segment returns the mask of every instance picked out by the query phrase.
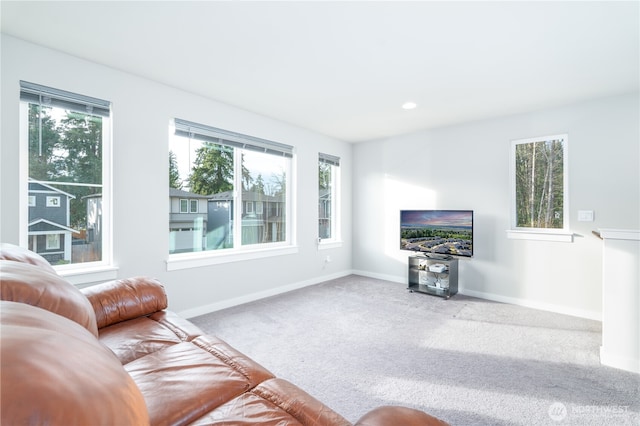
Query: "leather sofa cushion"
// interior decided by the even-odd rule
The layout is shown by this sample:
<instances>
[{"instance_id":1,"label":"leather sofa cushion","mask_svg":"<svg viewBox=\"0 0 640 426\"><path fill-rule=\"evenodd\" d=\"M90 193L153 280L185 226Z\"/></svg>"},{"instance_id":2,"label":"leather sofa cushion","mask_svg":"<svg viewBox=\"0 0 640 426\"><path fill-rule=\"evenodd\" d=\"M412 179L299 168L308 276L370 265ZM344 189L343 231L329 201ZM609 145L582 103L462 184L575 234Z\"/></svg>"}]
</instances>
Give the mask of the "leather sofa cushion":
<instances>
[{"instance_id":1,"label":"leather sofa cushion","mask_svg":"<svg viewBox=\"0 0 640 426\"><path fill-rule=\"evenodd\" d=\"M396 406L381 406L370 411L356 422L355 426L383 426L396 424L406 426L449 426L447 423L422 411L406 407Z\"/></svg>"},{"instance_id":2,"label":"leather sofa cushion","mask_svg":"<svg viewBox=\"0 0 640 426\"><path fill-rule=\"evenodd\" d=\"M53 272L33 264L7 260L0 260L0 296L2 300L20 302L41 308L63 316L83 326L97 337L98 335L95 313L87 298L74 286Z\"/></svg>"},{"instance_id":3,"label":"leather sofa cushion","mask_svg":"<svg viewBox=\"0 0 640 426\"><path fill-rule=\"evenodd\" d=\"M185 341L190 341L204 333L194 324L170 311L163 310L150 315L118 323L99 329L99 340L106 346L118 357L122 364L126 364L146 355Z\"/></svg>"},{"instance_id":4,"label":"leather sofa cushion","mask_svg":"<svg viewBox=\"0 0 640 426\"><path fill-rule=\"evenodd\" d=\"M274 378L263 382L250 391L208 413L190 425L193 426L218 425L284 425L290 426L299 425L319 425L352 426L347 420L307 393L284 379Z\"/></svg>"},{"instance_id":5,"label":"leather sofa cushion","mask_svg":"<svg viewBox=\"0 0 640 426\"><path fill-rule=\"evenodd\" d=\"M99 330L99 340L115 354L122 364L126 364L144 356L174 345L183 342L180 338L169 329L162 326L157 322L147 317L140 317L103 328Z\"/></svg>"},{"instance_id":6,"label":"leather sofa cushion","mask_svg":"<svg viewBox=\"0 0 640 426\"><path fill-rule=\"evenodd\" d=\"M47 271L55 273L54 269L48 261L41 256L29 250L12 244L4 243L0 243L0 260L10 260L25 263L32 264L41 268Z\"/></svg>"},{"instance_id":7,"label":"leather sofa cushion","mask_svg":"<svg viewBox=\"0 0 640 426\"><path fill-rule=\"evenodd\" d=\"M0 318L2 326L2 343L0 347L1 377L1 396L0 423L4 425L31 424L72 425L149 425L148 413L143 397L133 381L110 351L100 344L92 334L78 324L54 313L22 303L2 301L0 305Z\"/></svg>"},{"instance_id":8,"label":"leather sofa cushion","mask_svg":"<svg viewBox=\"0 0 640 426\"><path fill-rule=\"evenodd\" d=\"M236 350L221 340L211 336L201 336L190 342L184 342L153 353L138 359L124 366L138 386L144 397L150 414L151 425L170 424L186 424L196 420L215 408L236 398L265 380L273 378L272 374L257 363Z\"/></svg>"},{"instance_id":9,"label":"leather sofa cushion","mask_svg":"<svg viewBox=\"0 0 640 426\"><path fill-rule=\"evenodd\" d=\"M82 293L88 298L95 312L98 329L120 322L151 314L167 308L168 304L167 296L161 283L154 279L146 277L136 277L125 279L117 280L104 283L82 289Z\"/></svg>"}]
</instances>

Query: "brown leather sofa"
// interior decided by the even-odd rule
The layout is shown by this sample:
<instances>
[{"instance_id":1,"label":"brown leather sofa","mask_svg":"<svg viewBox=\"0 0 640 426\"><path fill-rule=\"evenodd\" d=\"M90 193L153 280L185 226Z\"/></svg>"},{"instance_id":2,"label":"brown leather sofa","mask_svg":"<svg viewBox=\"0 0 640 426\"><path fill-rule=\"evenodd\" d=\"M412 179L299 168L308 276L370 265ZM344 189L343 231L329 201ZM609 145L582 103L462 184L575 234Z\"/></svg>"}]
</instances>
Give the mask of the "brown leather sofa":
<instances>
[{"instance_id":1,"label":"brown leather sofa","mask_svg":"<svg viewBox=\"0 0 640 426\"><path fill-rule=\"evenodd\" d=\"M46 260L36 254L12 245L2 244L0 248L1 384L1 425L34 424L75 425L350 425L346 419L288 381L276 377L262 366L216 337L206 335L193 324L167 310L167 297L162 285L155 280L143 277L113 281L79 290L59 276ZM441 421L421 411L397 406L387 406L373 410L358 420L357 425L445 425Z\"/></svg>"}]
</instances>

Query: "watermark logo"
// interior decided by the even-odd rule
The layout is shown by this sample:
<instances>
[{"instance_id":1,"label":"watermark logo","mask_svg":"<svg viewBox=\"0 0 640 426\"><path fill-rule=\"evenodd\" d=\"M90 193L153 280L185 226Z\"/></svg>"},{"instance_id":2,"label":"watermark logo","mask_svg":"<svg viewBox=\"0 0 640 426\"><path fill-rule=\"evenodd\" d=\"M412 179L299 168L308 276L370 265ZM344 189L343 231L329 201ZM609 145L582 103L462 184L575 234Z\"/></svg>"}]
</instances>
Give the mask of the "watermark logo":
<instances>
[{"instance_id":1,"label":"watermark logo","mask_svg":"<svg viewBox=\"0 0 640 426\"><path fill-rule=\"evenodd\" d=\"M620 405L571 405L569 408L564 404L560 402L554 402L549 407L548 414L551 419L556 422L561 422L568 417L577 418L577 417L604 418L609 418L628 415L628 406Z\"/></svg>"},{"instance_id":2,"label":"watermark logo","mask_svg":"<svg viewBox=\"0 0 640 426\"><path fill-rule=\"evenodd\" d=\"M559 402L555 402L550 405L548 411L549 417L556 422L560 422L566 418L567 414L567 408L563 403Z\"/></svg>"}]
</instances>

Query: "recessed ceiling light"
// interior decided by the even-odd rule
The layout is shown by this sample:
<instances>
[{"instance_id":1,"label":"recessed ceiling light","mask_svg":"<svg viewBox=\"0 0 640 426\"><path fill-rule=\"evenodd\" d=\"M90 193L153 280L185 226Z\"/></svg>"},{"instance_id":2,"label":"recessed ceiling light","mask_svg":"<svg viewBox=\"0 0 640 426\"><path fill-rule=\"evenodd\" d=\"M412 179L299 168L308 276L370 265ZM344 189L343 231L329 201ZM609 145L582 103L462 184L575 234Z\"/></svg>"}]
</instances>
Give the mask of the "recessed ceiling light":
<instances>
[{"instance_id":1,"label":"recessed ceiling light","mask_svg":"<svg viewBox=\"0 0 640 426\"><path fill-rule=\"evenodd\" d=\"M417 106L418 105L414 102L405 102L402 106L403 109L408 110L415 109Z\"/></svg>"}]
</instances>

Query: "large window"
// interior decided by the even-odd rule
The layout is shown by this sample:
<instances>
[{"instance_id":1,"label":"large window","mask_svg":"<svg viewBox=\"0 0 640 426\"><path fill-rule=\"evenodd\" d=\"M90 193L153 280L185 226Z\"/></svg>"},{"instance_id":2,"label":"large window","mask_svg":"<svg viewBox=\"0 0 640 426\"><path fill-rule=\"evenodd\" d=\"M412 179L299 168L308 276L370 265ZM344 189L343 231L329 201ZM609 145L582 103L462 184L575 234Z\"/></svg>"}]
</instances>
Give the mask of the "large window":
<instances>
[{"instance_id":1,"label":"large window","mask_svg":"<svg viewBox=\"0 0 640 426\"><path fill-rule=\"evenodd\" d=\"M169 155L170 214L169 225L169 250L170 254L220 250L231 252L249 248L262 248L291 245L290 184L293 150L291 146L252 137L182 120L177 119L170 138ZM188 212L185 205L188 198L189 202Z\"/></svg>"},{"instance_id":2,"label":"large window","mask_svg":"<svg viewBox=\"0 0 640 426\"><path fill-rule=\"evenodd\" d=\"M28 218L26 227L22 231L29 249L40 254L54 265L107 261L109 239L107 237L110 217L106 217L109 190L106 177L109 170L106 162L110 135L110 102L35 84L21 81L20 87L22 135L28 139L28 172L23 174L28 203Z\"/></svg>"},{"instance_id":3,"label":"large window","mask_svg":"<svg viewBox=\"0 0 640 426\"><path fill-rule=\"evenodd\" d=\"M338 199L339 177L339 170L340 158L327 154L319 153L318 166L318 179L319 183L318 194L318 236L321 241L339 239L338 224Z\"/></svg>"},{"instance_id":4,"label":"large window","mask_svg":"<svg viewBox=\"0 0 640 426\"><path fill-rule=\"evenodd\" d=\"M565 134L512 141L511 158L512 182L512 229L516 230L540 232L568 231L568 227L567 164L568 136Z\"/></svg>"}]
</instances>

